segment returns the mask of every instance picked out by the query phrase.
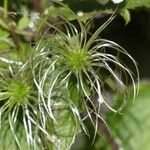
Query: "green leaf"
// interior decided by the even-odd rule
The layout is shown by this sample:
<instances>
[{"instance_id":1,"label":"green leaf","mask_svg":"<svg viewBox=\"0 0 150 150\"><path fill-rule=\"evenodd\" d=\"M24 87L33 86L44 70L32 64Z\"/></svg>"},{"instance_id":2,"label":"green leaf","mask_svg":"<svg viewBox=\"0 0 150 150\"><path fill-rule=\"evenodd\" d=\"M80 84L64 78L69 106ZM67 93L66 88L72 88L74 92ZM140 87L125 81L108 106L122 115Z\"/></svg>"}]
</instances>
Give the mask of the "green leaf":
<instances>
[{"instance_id":1,"label":"green leaf","mask_svg":"<svg viewBox=\"0 0 150 150\"><path fill-rule=\"evenodd\" d=\"M73 16L70 10L65 7L62 6L58 7L57 7L53 5L49 8L49 14L52 15L50 16L55 18L56 17L62 16L67 19L70 20L74 20L75 18L74 14Z\"/></svg>"},{"instance_id":2,"label":"green leaf","mask_svg":"<svg viewBox=\"0 0 150 150\"><path fill-rule=\"evenodd\" d=\"M14 43L13 43L12 39L8 38L3 37L5 38L0 37L0 51L3 50L8 49L12 47L14 47Z\"/></svg>"},{"instance_id":3,"label":"green leaf","mask_svg":"<svg viewBox=\"0 0 150 150\"><path fill-rule=\"evenodd\" d=\"M47 122L47 127L50 135L52 135L51 140L54 146L52 146L54 150L57 149L65 150L69 148L74 140L75 135L79 133L80 131L80 125L78 121L69 109L69 107L66 107L67 105L61 102L57 103L56 103L53 108L54 108L54 115L56 120L55 122L51 121ZM50 144L50 148L51 146L52 144Z\"/></svg>"},{"instance_id":4,"label":"green leaf","mask_svg":"<svg viewBox=\"0 0 150 150\"><path fill-rule=\"evenodd\" d=\"M69 89L70 95L70 97L74 104L78 109L82 111L83 107L83 100L80 98L82 97L77 88L75 84L72 84Z\"/></svg>"},{"instance_id":5,"label":"green leaf","mask_svg":"<svg viewBox=\"0 0 150 150\"><path fill-rule=\"evenodd\" d=\"M77 19L76 18L76 15L71 12L71 10L66 7L62 6L58 6L60 7L52 5L49 9L49 12L50 16L55 18L61 16L70 21L73 20ZM91 17L91 13L85 13L81 11L80 11L78 12L77 13L77 14L81 21L85 22Z\"/></svg>"},{"instance_id":6,"label":"green leaf","mask_svg":"<svg viewBox=\"0 0 150 150\"><path fill-rule=\"evenodd\" d=\"M137 7L143 7L141 6L150 7L150 0L126 0L126 2L125 0L123 4L124 4L123 10L124 9L133 9Z\"/></svg>"},{"instance_id":7,"label":"green leaf","mask_svg":"<svg viewBox=\"0 0 150 150\"><path fill-rule=\"evenodd\" d=\"M150 138L150 131L149 133L150 127L150 117L149 119L150 113L150 93L149 91L150 87L150 83L148 82L142 82L140 88L140 92L138 96L136 98L134 102L132 101L134 100L130 99L129 102L126 107L123 111L122 114L112 115L111 113L106 115L107 122L109 126L113 136L116 140L122 149L125 149L140 150L144 148L144 150L149 150L150 146L150 142L149 144ZM133 91L134 90L130 88L130 93L132 96ZM106 144L104 149L110 149ZM118 99L122 99L121 95ZM102 140L104 139L100 138L101 141L104 141Z\"/></svg>"},{"instance_id":8,"label":"green leaf","mask_svg":"<svg viewBox=\"0 0 150 150\"><path fill-rule=\"evenodd\" d=\"M2 37L3 38L7 38L10 34L8 31L4 30L1 28L0 29L0 39Z\"/></svg>"},{"instance_id":9,"label":"green leaf","mask_svg":"<svg viewBox=\"0 0 150 150\"><path fill-rule=\"evenodd\" d=\"M75 121L71 112L67 110L63 110L60 112L58 112L57 117L57 121L58 122L54 123L54 126L56 134L61 142L60 142L59 146L62 150L66 150L67 149L71 146L72 142L72 141L74 137L78 132L79 125L78 127Z\"/></svg>"},{"instance_id":10,"label":"green leaf","mask_svg":"<svg viewBox=\"0 0 150 150\"><path fill-rule=\"evenodd\" d=\"M124 10L122 11L121 12L121 16L123 17L125 21L125 25L126 25L130 22L131 18L131 16L129 10Z\"/></svg>"},{"instance_id":11,"label":"green leaf","mask_svg":"<svg viewBox=\"0 0 150 150\"><path fill-rule=\"evenodd\" d=\"M19 20L18 25L18 29L22 30L26 28L26 26L27 28L30 22L31 22L29 18L25 17L23 17Z\"/></svg>"},{"instance_id":12,"label":"green leaf","mask_svg":"<svg viewBox=\"0 0 150 150\"><path fill-rule=\"evenodd\" d=\"M10 34L7 30L5 30L0 27L0 51L3 50L9 49L10 47L14 47L14 44L11 38L9 38Z\"/></svg>"},{"instance_id":13,"label":"green leaf","mask_svg":"<svg viewBox=\"0 0 150 150\"><path fill-rule=\"evenodd\" d=\"M6 120L2 122L0 130L0 149L3 150L17 150L19 149L16 142L13 134L10 128L8 120L6 122ZM17 123L16 124L15 129L14 127L15 133L16 135L19 140L21 146L21 150L31 150L31 149L28 144L26 138L26 134L24 129L22 125L23 124ZM38 150L42 149L38 144L37 146L37 150Z\"/></svg>"}]
</instances>

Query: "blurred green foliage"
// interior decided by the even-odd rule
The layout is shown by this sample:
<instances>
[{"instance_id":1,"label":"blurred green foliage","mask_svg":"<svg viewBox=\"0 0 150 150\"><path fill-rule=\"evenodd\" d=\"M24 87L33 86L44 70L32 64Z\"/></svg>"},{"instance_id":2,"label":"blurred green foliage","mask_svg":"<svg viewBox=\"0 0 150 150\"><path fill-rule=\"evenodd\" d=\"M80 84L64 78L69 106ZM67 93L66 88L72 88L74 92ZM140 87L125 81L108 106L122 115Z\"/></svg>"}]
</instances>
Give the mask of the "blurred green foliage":
<instances>
[{"instance_id":1,"label":"blurred green foliage","mask_svg":"<svg viewBox=\"0 0 150 150\"><path fill-rule=\"evenodd\" d=\"M138 150L144 149L145 150L149 150L150 145L149 140L150 142L150 132L149 134L150 126L150 117L149 119L150 112L150 108L149 110L150 104L150 95L149 88L150 90L150 85L149 81L143 81L145 82L141 82L140 87L139 95L136 98L134 102L130 99L129 98L128 103L121 113L122 114L117 114L113 116L111 115L113 114L107 114L105 115L107 122L114 137L119 144L122 149L127 150L127 149ZM104 142L102 138L100 138L96 143L96 145L104 145L100 143L102 143ZM104 149L111 149L111 148L105 145L103 148ZM130 94L134 91L132 90L134 89L130 88ZM121 96L117 100L122 99Z\"/></svg>"},{"instance_id":2,"label":"blurred green foliage","mask_svg":"<svg viewBox=\"0 0 150 150\"><path fill-rule=\"evenodd\" d=\"M71 21L75 20L75 18L67 7L63 5L59 6L47 0L37 1L37 3L33 3L33 1L27 0L8 0L8 10L4 9L4 1L2 0L0 2L0 55L8 60L11 58L11 60L16 61L20 60L25 61L34 49L35 43L42 37L43 33L47 27L45 24L46 21L50 21L52 23L61 24L61 20L59 20L59 16L63 15L67 20ZM105 114L105 118L109 126L113 136L117 142L118 142L122 149L126 149L139 150L144 148L144 150L148 150L150 146L149 142L150 140L150 135L149 131L150 127L150 121L149 117L150 113L150 100L149 102L150 95L149 91L150 87L149 83L143 82L145 83L141 83L140 93L138 97L136 98L133 104L129 98L129 102L123 111L121 115L117 114L112 117L112 114ZM130 9L134 9L137 7L150 7L150 0L126 0L122 3L117 6L110 1L106 5L102 5L96 1L86 0L88 1L72 0L64 0L63 3L70 7L76 13L77 13L82 21L85 22L90 18L108 16L106 15L112 14L115 10L123 16L127 24L130 20ZM56 134L63 139L61 145L64 149L68 147L74 135L80 131L80 127L76 127L75 123L70 112L64 108L62 108L62 111L56 112L57 119L60 120L54 126L52 133ZM0 145L4 148L1 150L8 149L17 149L13 136L7 126L4 125L2 134L0 134ZM96 150L100 148L105 149L111 149L107 141L103 138L97 137L96 141L92 147L93 150ZM24 140L25 133L22 133L22 125L17 131L22 140ZM77 95L73 92L77 89L71 89L71 93L76 102L78 100ZM25 148L28 144L23 142L22 142ZM80 137L84 139L87 140L85 137ZM0 67L0 71L4 70ZM132 88L130 92L133 92Z\"/></svg>"}]
</instances>

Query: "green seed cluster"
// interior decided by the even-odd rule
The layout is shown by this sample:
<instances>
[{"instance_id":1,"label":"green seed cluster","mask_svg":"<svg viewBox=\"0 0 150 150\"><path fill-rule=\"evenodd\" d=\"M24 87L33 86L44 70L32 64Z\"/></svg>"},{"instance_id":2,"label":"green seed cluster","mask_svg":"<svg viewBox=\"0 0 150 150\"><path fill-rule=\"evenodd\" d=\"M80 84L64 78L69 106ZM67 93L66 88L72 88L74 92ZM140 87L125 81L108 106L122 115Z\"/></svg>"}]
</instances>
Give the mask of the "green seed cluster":
<instances>
[{"instance_id":1,"label":"green seed cluster","mask_svg":"<svg viewBox=\"0 0 150 150\"><path fill-rule=\"evenodd\" d=\"M81 50L78 50L74 51L70 51L67 56L67 64L71 70L73 72L74 72L78 73L82 71L88 66L89 62L89 55L87 51Z\"/></svg>"},{"instance_id":2,"label":"green seed cluster","mask_svg":"<svg viewBox=\"0 0 150 150\"><path fill-rule=\"evenodd\" d=\"M8 87L8 91L10 94L10 98L12 102L20 104L23 104L28 101L28 97L30 94L30 87L26 82L15 80L13 80L11 84L10 82L10 86Z\"/></svg>"}]
</instances>

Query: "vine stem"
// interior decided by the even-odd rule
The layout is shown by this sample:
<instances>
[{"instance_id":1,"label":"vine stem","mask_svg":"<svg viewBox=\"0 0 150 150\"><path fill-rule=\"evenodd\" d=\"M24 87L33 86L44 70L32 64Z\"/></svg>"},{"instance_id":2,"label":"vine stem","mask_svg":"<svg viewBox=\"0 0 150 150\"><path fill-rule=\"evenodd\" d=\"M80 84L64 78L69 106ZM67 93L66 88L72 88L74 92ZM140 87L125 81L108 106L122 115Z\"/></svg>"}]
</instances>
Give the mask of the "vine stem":
<instances>
[{"instance_id":1,"label":"vine stem","mask_svg":"<svg viewBox=\"0 0 150 150\"><path fill-rule=\"evenodd\" d=\"M8 10L8 0L4 0L4 14L5 18L7 18Z\"/></svg>"},{"instance_id":2,"label":"vine stem","mask_svg":"<svg viewBox=\"0 0 150 150\"><path fill-rule=\"evenodd\" d=\"M112 150L119 150L119 146L118 143L116 143L115 139L113 137L108 128L103 120L99 118L98 123L100 129L109 143L111 144Z\"/></svg>"}]
</instances>

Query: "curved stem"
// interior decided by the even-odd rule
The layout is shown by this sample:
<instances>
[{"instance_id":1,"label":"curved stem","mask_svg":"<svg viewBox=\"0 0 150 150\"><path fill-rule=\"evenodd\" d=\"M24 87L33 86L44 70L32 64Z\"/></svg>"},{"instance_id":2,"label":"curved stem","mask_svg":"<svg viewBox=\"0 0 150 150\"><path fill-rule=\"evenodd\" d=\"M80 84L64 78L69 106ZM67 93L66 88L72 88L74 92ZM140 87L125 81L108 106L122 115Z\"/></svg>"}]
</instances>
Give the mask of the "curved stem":
<instances>
[{"instance_id":1,"label":"curved stem","mask_svg":"<svg viewBox=\"0 0 150 150\"><path fill-rule=\"evenodd\" d=\"M4 17L7 18L8 6L8 0L4 0Z\"/></svg>"},{"instance_id":2,"label":"curved stem","mask_svg":"<svg viewBox=\"0 0 150 150\"><path fill-rule=\"evenodd\" d=\"M107 126L102 119L99 118L98 123L98 125L100 129L109 143L111 144L112 150L119 150L119 145L118 144L113 137L109 130Z\"/></svg>"}]
</instances>

